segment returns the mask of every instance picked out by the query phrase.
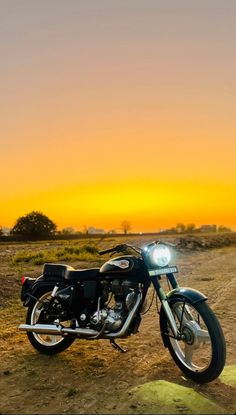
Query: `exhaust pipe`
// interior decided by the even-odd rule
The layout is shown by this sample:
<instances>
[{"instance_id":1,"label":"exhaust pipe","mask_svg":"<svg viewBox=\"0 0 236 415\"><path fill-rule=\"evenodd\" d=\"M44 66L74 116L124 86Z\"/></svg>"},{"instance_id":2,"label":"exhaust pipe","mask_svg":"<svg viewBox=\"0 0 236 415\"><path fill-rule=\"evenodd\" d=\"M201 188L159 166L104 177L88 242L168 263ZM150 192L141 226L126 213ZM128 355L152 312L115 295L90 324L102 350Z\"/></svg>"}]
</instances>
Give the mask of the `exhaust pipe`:
<instances>
[{"instance_id":1,"label":"exhaust pipe","mask_svg":"<svg viewBox=\"0 0 236 415\"><path fill-rule=\"evenodd\" d=\"M126 337L127 332L132 321L138 308L141 303L142 298L142 294L140 292L137 296L137 299L125 322L119 332L104 333L104 334L103 338L107 338L110 339Z\"/></svg>"},{"instance_id":2,"label":"exhaust pipe","mask_svg":"<svg viewBox=\"0 0 236 415\"><path fill-rule=\"evenodd\" d=\"M59 335L72 334L80 336L90 337L91 336L95 336L99 334L99 332L95 330L79 328L73 329L69 328L65 328L59 325L60 326L45 324L36 324L34 325L22 324L19 326L19 330L22 331L38 333L44 334Z\"/></svg>"}]
</instances>

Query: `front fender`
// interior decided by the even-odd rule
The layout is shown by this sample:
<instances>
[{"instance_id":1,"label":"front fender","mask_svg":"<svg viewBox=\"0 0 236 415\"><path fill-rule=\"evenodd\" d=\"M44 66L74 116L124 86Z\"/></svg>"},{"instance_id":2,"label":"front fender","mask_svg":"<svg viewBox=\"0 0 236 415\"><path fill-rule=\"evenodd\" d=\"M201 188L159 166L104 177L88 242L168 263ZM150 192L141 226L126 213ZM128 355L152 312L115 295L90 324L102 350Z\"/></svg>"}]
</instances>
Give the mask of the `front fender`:
<instances>
[{"instance_id":1,"label":"front fender","mask_svg":"<svg viewBox=\"0 0 236 415\"><path fill-rule=\"evenodd\" d=\"M29 289L24 293L24 297L22 294L22 300L24 300L24 306L28 307L39 295L45 288L49 290L49 291L53 289L56 284L59 283L60 288L64 287L64 285L61 280L60 278L56 277L45 280L42 275L36 279L34 283L30 285Z\"/></svg>"},{"instance_id":2,"label":"front fender","mask_svg":"<svg viewBox=\"0 0 236 415\"><path fill-rule=\"evenodd\" d=\"M168 300L172 300L173 298L178 299L187 299L190 304L194 304L205 301L209 298L204 295L204 294L194 289L193 289L186 287L179 287L172 290L167 294L167 298Z\"/></svg>"}]
</instances>

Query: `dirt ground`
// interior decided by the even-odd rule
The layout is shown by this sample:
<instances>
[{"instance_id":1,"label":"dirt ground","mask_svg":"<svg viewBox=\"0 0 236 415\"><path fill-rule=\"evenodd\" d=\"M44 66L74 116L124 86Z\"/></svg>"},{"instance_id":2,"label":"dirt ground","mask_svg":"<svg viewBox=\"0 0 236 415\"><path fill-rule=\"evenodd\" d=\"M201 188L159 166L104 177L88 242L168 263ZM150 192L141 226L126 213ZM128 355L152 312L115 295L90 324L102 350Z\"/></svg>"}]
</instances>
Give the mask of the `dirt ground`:
<instances>
[{"instance_id":1,"label":"dirt ground","mask_svg":"<svg viewBox=\"0 0 236 415\"><path fill-rule=\"evenodd\" d=\"M123 354L112 348L108 340L76 340L71 347L61 354L51 357L42 355L33 349L24 333L18 331L17 327L25 321L26 309L22 306L19 298L21 286L20 279L23 274L27 276L39 276L42 266L22 265L13 266L10 261L15 252L25 247L21 244L0 244L0 363L0 413L5 414L55 414L59 413L96 414L113 414L126 413L124 402L130 388L155 380L162 380L189 387L222 407L225 414L235 414L236 402L235 389L218 379L206 385L195 384L189 380L185 379L170 357L169 352L163 347L155 302L148 313L144 315L138 334L117 342L129 351ZM235 324L236 316L236 247L230 247L195 251L183 250L177 253L177 263L180 272L178 278L181 285L197 289L208 296L208 302L220 320L225 335L227 346L227 366L236 364L236 354L235 350L236 338ZM146 413L138 404L129 406L129 413ZM101 262L91 263L75 263L70 265L81 267L99 265ZM103 250L107 242L101 242L99 248ZM183 408L176 408L176 414L184 412ZM38 245L30 244L31 249L38 249ZM110 241L110 246L118 243Z\"/></svg>"}]
</instances>

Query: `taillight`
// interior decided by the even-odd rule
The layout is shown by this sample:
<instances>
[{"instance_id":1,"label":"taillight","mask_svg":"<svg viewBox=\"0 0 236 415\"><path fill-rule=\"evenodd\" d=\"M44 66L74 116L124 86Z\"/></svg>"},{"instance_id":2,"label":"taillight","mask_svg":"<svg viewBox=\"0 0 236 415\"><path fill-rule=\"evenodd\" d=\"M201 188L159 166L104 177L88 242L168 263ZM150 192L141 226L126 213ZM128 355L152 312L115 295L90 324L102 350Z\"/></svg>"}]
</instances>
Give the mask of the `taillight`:
<instances>
[{"instance_id":1,"label":"taillight","mask_svg":"<svg viewBox=\"0 0 236 415\"><path fill-rule=\"evenodd\" d=\"M22 276L21 281L22 285L25 283L26 279L24 276Z\"/></svg>"}]
</instances>

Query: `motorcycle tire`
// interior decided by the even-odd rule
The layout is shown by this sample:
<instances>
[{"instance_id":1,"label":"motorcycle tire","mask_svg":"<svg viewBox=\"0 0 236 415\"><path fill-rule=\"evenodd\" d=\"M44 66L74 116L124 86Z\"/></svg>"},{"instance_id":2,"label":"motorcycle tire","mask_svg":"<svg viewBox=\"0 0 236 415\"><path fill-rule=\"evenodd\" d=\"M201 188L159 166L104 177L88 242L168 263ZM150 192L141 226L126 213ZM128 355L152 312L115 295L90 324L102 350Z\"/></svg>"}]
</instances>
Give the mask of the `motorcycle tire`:
<instances>
[{"instance_id":1,"label":"motorcycle tire","mask_svg":"<svg viewBox=\"0 0 236 415\"><path fill-rule=\"evenodd\" d=\"M175 298L168 302L181 333L185 336L183 341L175 339L170 329L163 306L160 312L160 326L164 344L168 349L173 359L177 365L187 377L199 383L204 383L212 381L218 377L224 368L226 357L226 346L223 331L216 316L209 306L205 301L193 304L189 303L187 299L179 298Z\"/></svg>"},{"instance_id":2,"label":"motorcycle tire","mask_svg":"<svg viewBox=\"0 0 236 415\"><path fill-rule=\"evenodd\" d=\"M53 355L61 352L66 349L74 342L75 338L71 335L62 336L37 333L33 332L27 332L28 338L32 346L42 354ZM40 314L40 304L41 304L49 298L51 297L51 292L46 289L42 290L38 296L38 301L35 301L29 306L26 318L26 324L35 324L38 319L37 313Z\"/></svg>"}]
</instances>

